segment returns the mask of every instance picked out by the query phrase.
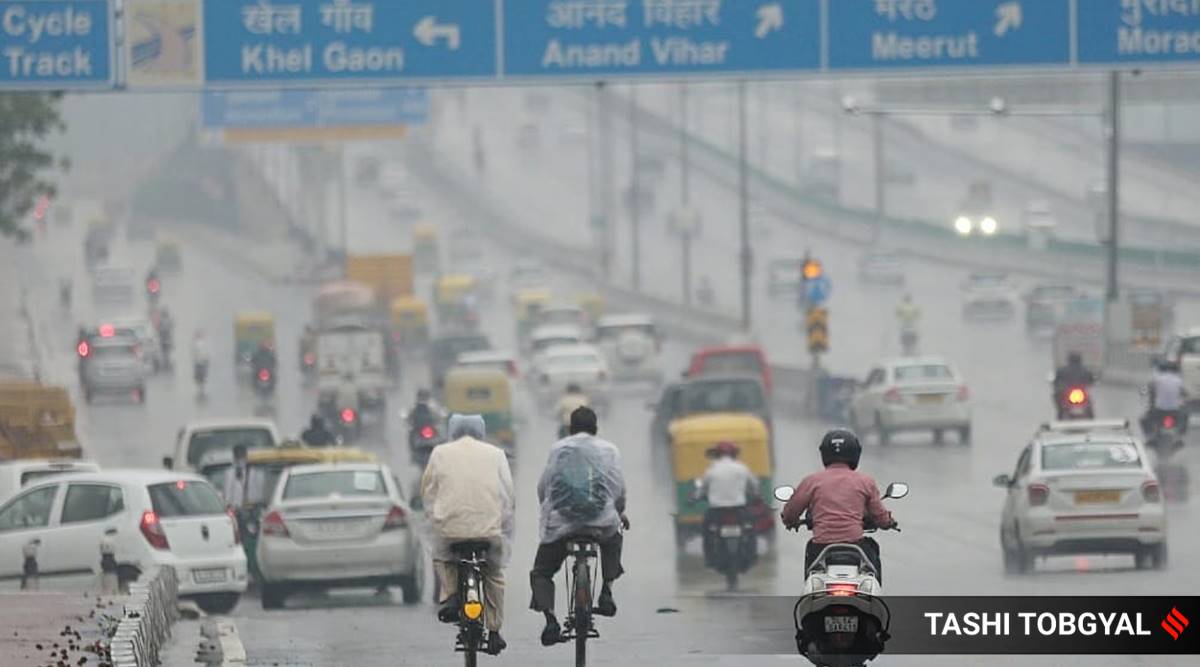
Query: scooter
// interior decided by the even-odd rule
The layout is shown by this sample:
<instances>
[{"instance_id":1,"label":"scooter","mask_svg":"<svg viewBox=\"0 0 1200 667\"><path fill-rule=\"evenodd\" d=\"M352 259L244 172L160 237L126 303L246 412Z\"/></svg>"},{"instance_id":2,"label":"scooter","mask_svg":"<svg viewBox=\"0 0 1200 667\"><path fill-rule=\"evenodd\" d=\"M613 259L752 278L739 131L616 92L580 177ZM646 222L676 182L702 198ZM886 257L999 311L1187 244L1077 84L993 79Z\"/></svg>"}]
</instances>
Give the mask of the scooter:
<instances>
[{"instance_id":1,"label":"scooter","mask_svg":"<svg viewBox=\"0 0 1200 667\"><path fill-rule=\"evenodd\" d=\"M708 510L715 515L706 519L704 529L704 549L706 565L725 576L727 589L730 592L738 590L738 579L741 574L748 571L757 561L757 536L747 508L743 507Z\"/></svg>"},{"instance_id":2,"label":"scooter","mask_svg":"<svg viewBox=\"0 0 1200 667\"><path fill-rule=\"evenodd\" d=\"M361 423L361 416L358 410L355 408L347 406L339 409L336 422L337 433L340 439L346 442L352 442L360 437L362 428Z\"/></svg>"},{"instance_id":3,"label":"scooter","mask_svg":"<svg viewBox=\"0 0 1200 667\"><path fill-rule=\"evenodd\" d=\"M410 452L414 463L423 466L428 462L432 449L444 441L436 425L432 423L425 423L421 424L412 424L409 431L409 440Z\"/></svg>"},{"instance_id":4,"label":"scooter","mask_svg":"<svg viewBox=\"0 0 1200 667\"><path fill-rule=\"evenodd\" d=\"M260 367L255 370L254 381L254 389L259 398L263 401L269 401L273 396L276 383L275 373L272 369L265 367Z\"/></svg>"},{"instance_id":5,"label":"scooter","mask_svg":"<svg viewBox=\"0 0 1200 667\"><path fill-rule=\"evenodd\" d=\"M311 385L315 380L317 375L316 360L316 353L308 350L301 355L300 366L303 378L306 385Z\"/></svg>"},{"instance_id":6,"label":"scooter","mask_svg":"<svg viewBox=\"0 0 1200 667\"><path fill-rule=\"evenodd\" d=\"M817 667L860 667L880 654L890 636L891 611L881 595L881 587L875 568L861 547L855 544L830 544L822 550L807 571L804 592L795 605L793 612L798 652ZM905 497L909 489L906 483L891 483L881 497L896 499ZM784 486L774 489L775 499L786 503L794 492L794 488ZM811 517L806 515L802 524L811 529ZM865 532L875 532L875 526L865 525Z\"/></svg>"},{"instance_id":7,"label":"scooter","mask_svg":"<svg viewBox=\"0 0 1200 667\"><path fill-rule=\"evenodd\" d=\"M1184 446L1183 423L1185 416L1174 411L1164 412L1151 422L1145 422L1148 427L1146 445L1155 452L1159 459L1167 459Z\"/></svg>"}]
</instances>

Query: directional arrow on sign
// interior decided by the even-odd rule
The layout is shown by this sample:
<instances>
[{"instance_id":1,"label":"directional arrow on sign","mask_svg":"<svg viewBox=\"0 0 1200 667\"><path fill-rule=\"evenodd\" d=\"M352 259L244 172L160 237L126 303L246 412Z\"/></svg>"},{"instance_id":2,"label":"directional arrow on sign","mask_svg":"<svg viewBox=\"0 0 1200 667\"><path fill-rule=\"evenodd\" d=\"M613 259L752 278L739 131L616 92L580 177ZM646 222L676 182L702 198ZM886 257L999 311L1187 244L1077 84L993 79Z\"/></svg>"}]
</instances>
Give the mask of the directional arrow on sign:
<instances>
[{"instance_id":1,"label":"directional arrow on sign","mask_svg":"<svg viewBox=\"0 0 1200 667\"><path fill-rule=\"evenodd\" d=\"M449 50L456 51L461 47L461 32L459 24L439 24L435 16L427 15L418 22L414 29L414 35L421 44L427 47L433 47L439 38L445 39Z\"/></svg>"},{"instance_id":2,"label":"directional arrow on sign","mask_svg":"<svg viewBox=\"0 0 1200 667\"><path fill-rule=\"evenodd\" d=\"M764 39L772 32L778 31L782 29L784 25L784 14L782 5L778 3L773 3L760 6L757 12L758 22L755 32L755 36L759 39Z\"/></svg>"},{"instance_id":3,"label":"directional arrow on sign","mask_svg":"<svg viewBox=\"0 0 1200 667\"><path fill-rule=\"evenodd\" d=\"M1021 28L1023 21L1023 12L1022 7L1019 1L1015 0L998 5L996 12L997 22L994 32L997 37L1003 37L1011 30L1015 30Z\"/></svg>"}]
</instances>

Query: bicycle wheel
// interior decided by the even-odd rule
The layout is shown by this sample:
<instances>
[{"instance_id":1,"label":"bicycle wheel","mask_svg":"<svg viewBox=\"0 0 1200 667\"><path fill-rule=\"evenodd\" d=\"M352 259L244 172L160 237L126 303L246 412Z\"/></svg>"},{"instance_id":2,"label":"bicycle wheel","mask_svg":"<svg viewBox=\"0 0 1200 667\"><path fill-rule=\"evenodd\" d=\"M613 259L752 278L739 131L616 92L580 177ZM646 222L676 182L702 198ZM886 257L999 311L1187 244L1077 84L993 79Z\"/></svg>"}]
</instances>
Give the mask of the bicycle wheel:
<instances>
[{"instance_id":1,"label":"bicycle wheel","mask_svg":"<svg viewBox=\"0 0 1200 667\"><path fill-rule=\"evenodd\" d=\"M591 575L586 558L578 557L574 566L574 598L576 667L586 667L586 647L591 628L592 602Z\"/></svg>"},{"instance_id":2,"label":"bicycle wheel","mask_svg":"<svg viewBox=\"0 0 1200 667\"><path fill-rule=\"evenodd\" d=\"M465 667L477 667L477 651L473 648L469 647L464 650L464 663Z\"/></svg>"}]
</instances>

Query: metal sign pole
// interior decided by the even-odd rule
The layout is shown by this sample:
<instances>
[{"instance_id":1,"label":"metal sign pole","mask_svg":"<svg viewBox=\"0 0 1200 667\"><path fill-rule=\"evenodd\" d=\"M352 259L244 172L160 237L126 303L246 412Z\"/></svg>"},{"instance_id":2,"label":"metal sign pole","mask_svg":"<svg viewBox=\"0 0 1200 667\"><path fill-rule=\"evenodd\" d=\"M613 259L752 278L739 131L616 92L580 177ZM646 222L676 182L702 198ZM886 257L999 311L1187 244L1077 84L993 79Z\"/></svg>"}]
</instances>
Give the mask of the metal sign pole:
<instances>
[{"instance_id":1,"label":"metal sign pole","mask_svg":"<svg viewBox=\"0 0 1200 667\"><path fill-rule=\"evenodd\" d=\"M743 80L738 82L738 147L739 169L740 221L741 253L740 251L742 323L743 330L750 331L752 323L751 287L752 271L752 256L749 219L749 193L748 184L746 82Z\"/></svg>"}]
</instances>

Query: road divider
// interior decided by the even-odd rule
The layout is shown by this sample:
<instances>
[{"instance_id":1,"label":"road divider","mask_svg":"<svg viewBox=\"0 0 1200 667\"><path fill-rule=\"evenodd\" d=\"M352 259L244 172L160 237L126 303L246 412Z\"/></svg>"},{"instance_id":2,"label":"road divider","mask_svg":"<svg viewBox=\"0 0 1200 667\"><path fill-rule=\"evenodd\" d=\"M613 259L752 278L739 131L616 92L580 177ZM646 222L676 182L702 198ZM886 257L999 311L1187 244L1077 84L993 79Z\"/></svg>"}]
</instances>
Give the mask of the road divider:
<instances>
[{"instance_id":1,"label":"road divider","mask_svg":"<svg viewBox=\"0 0 1200 667\"><path fill-rule=\"evenodd\" d=\"M155 667L160 664L160 653L171 635L171 627L178 619L178 583L174 568L168 566L157 568L144 575L141 580L130 585L130 592L123 604L123 612L110 642L110 653L113 667Z\"/></svg>"}]
</instances>

